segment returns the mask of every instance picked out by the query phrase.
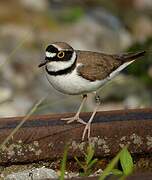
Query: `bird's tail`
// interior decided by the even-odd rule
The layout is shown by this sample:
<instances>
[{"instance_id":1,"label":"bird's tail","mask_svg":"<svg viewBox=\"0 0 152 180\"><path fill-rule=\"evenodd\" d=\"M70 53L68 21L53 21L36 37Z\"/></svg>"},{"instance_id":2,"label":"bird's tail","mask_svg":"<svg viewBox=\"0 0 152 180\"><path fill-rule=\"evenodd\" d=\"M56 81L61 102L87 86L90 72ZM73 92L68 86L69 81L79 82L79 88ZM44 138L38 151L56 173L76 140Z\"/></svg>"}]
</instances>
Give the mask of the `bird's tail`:
<instances>
[{"instance_id":1,"label":"bird's tail","mask_svg":"<svg viewBox=\"0 0 152 180\"><path fill-rule=\"evenodd\" d=\"M134 53L130 53L119 55L117 55L116 59L122 61L127 62L128 61L132 61L136 59L145 55L146 51L142 51L140 52Z\"/></svg>"}]
</instances>

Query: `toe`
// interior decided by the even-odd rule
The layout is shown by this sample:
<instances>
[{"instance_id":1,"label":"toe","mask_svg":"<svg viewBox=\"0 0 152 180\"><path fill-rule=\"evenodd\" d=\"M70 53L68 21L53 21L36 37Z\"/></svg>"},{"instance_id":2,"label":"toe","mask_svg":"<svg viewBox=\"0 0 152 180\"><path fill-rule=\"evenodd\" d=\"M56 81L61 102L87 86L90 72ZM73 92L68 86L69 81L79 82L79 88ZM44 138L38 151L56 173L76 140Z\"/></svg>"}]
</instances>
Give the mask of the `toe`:
<instances>
[{"instance_id":1,"label":"toe","mask_svg":"<svg viewBox=\"0 0 152 180\"><path fill-rule=\"evenodd\" d=\"M85 125L88 124L80 118L78 118L77 121L78 122Z\"/></svg>"},{"instance_id":2,"label":"toe","mask_svg":"<svg viewBox=\"0 0 152 180\"><path fill-rule=\"evenodd\" d=\"M66 121L70 120L72 118L61 118L61 120Z\"/></svg>"},{"instance_id":3,"label":"toe","mask_svg":"<svg viewBox=\"0 0 152 180\"><path fill-rule=\"evenodd\" d=\"M74 118L70 118L67 122L67 124L74 122L76 120Z\"/></svg>"}]
</instances>

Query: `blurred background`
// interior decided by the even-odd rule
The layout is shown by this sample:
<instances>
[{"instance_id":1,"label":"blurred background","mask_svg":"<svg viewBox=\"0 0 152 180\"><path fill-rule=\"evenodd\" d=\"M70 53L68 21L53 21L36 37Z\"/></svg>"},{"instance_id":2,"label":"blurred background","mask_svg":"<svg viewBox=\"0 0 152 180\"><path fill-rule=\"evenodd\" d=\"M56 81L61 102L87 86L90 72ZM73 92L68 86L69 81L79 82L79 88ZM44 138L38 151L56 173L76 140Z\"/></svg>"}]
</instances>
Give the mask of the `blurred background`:
<instances>
[{"instance_id":1,"label":"blurred background","mask_svg":"<svg viewBox=\"0 0 152 180\"><path fill-rule=\"evenodd\" d=\"M132 51L145 50L149 51L146 56L128 67L117 77L102 88L99 93L103 102L101 106L101 110L106 110L130 108L139 108L152 106L152 55L150 52L152 52L152 0L146 0L82 0L6 0L0 0L0 117L4 117L24 115L30 110L34 103L43 97L49 94L47 98L36 111L35 114L39 114L73 112L77 110L81 100L81 96L68 96L60 93L53 89L46 79L45 75L42 70L38 68L39 62L43 60L46 46L55 41L64 41L72 45L75 49L79 49L97 51L101 51L109 53L118 53ZM84 111L92 111L95 101L90 93L87 103L84 108Z\"/></svg>"}]
</instances>

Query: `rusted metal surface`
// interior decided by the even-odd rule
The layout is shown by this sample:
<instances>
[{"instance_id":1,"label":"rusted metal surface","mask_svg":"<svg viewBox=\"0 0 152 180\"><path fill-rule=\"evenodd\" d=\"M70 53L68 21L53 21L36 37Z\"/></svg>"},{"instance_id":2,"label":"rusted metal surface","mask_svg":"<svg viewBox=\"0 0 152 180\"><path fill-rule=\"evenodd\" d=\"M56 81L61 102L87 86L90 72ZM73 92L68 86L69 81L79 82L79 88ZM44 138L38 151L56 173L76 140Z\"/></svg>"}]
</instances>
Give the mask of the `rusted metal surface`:
<instances>
[{"instance_id":1,"label":"rusted metal surface","mask_svg":"<svg viewBox=\"0 0 152 180\"><path fill-rule=\"evenodd\" d=\"M151 180L152 178L152 173L150 172L145 173L141 173L139 172L138 174L136 173L132 175L127 177L126 180ZM98 180L99 178L99 176L94 177L96 176L92 177L74 177L70 179L73 180ZM110 176L109 176L105 179L108 180L118 180L118 176L114 176L112 175ZM50 180L48 179L42 179L45 180Z\"/></svg>"},{"instance_id":2,"label":"rusted metal surface","mask_svg":"<svg viewBox=\"0 0 152 180\"><path fill-rule=\"evenodd\" d=\"M128 180L151 180L152 178L152 172L149 172L145 173L138 173L137 175L137 173L130 176L125 179Z\"/></svg>"},{"instance_id":3,"label":"rusted metal surface","mask_svg":"<svg viewBox=\"0 0 152 180\"><path fill-rule=\"evenodd\" d=\"M88 143L87 139L83 143L81 140L82 133L84 128L84 125L77 123L70 124L66 124L64 121L60 121L60 118L72 116L74 114L61 114L57 115L34 116L27 120L14 136L7 146L5 150L0 150L0 164L10 164L32 162L41 160L45 160L58 158L62 157L63 152L65 144L69 143L69 151L68 156L71 157L74 155L81 157L84 150ZM134 110L98 112L92 124L91 131L91 142L96 148L96 155L102 157L115 155L119 150L122 147L127 144L130 144L129 148L132 153L139 154L152 154L152 109L137 109ZM14 118L0 118L0 142L1 144L4 140L10 133L19 123L24 117L18 117ZM82 113L81 116L86 122L89 118L91 113Z\"/></svg>"},{"instance_id":4,"label":"rusted metal surface","mask_svg":"<svg viewBox=\"0 0 152 180\"><path fill-rule=\"evenodd\" d=\"M137 173L127 177L126 180L151 180L152 178L152 173L150 172L146 172L148 173L138 173L137 175ZM71 178L71 180L97 180L100 178L98 177L81 177L77 178ZM112 175L108 177L107 176L106 180L118 180L118 176L114 176Z\"/></svg>"}]
</instances>

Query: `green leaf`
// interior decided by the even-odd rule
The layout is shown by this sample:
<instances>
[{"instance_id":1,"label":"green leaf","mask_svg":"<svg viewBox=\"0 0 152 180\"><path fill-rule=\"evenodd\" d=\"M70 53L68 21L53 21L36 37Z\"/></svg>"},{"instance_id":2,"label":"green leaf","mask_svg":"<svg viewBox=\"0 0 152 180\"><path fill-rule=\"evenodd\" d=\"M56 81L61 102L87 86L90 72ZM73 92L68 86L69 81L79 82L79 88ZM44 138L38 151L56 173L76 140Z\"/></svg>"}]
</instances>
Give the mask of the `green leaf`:
<instances>
[{"instance_id":1,"label":"green leaf","mask_svg":"<svg viewBox=\"0 0 152 180\"><path fill-rule=\"evenodd\" d=\"M98 160L99 159L94 159L89 163L88 168L88 169L92 167Z\"/></svg>"},{"instance_id":2,"label":"green leaf","mask_svg":"<svg viewBox=\"0 0 152 180\"><path fill-rule=\"evenodd\" d=\"M68 150L68 146L66 146L64 150L63 158L61 163L61 167L60 172L61 170L61 176L60 174L59 180L64 180L64 176L66 167L67 157Z\"/></svg>"},{"instance_id":3,"label":"green leaf","mask_svg":"<svg viewBox=\"0 0 152 180\"><path fill-rule=\"evenodd\" d=\"M102 173L99 178L99 180L103 180L107 177L106 176L110 174L112 170L118 162L120 157L121 151L112 159L112 160L105 169Z\"/></svg>"},{"instance_id":4,"label":"green leaf","mask_svg":"<svg viewBox=\"0 0 152 180\"><path fill-rule=\"evenodd\" d=\"M84 170L85 167L83 165L76 156L74 158L80 167Z\"/></svg>"},{"instance_id":5,"label":"green leaf","mask_svg":"<svg viewBox=\"0 0 152 180\"><path fill-rule=\"evenodd\" d=\"M113 172L111 173L117 176L122 176L123 174L123 172L117 169L114 169L110 172Z\"/></svg>"},{"instance_id":6,"label":"green leaf","mask_svg":"<svg viewBox=\"0 0 152 180\"><path fill-rule=\"evenodd\" d=\"M85 174L84 172L80 172L79 175L80 176L82 177L86 175Z\"/></svg>"},{"instance_id":7,"label":"green leaf","mask_svg":"<svg viewBox=\"0 0 152 180\"><path fill-rule=\"evenodd\" d=\"M112 160L107 166L102 173L99 178L99 180L103 180L107 177L106 176L110 174L118 162L120 158L122 152L127 146L123 148Z\"/></svg>"},{"instance_id":8,"label":"green leaf","mask_svg":"<svg viewBox=\"0 0 152 180\"><path fill-rule=\"evenodd\" d=\"M94 155L94 151L95 152L93 147L90 145L87 147L86 163L87 164L89 164L92 159Z\"/></svg>"},{"instance_id":9,"label":"green leaf","mask_svg":"<svg viewBox=\"0 0 152 180\"><path fill-rule=\"evenodd\" d=\"M133 170L133 161L131 155L127 149L128 148L124 148L121 153L120 156L120 161L123 171L126 176L131 174Z\"/></svg>"}]
</instances>

